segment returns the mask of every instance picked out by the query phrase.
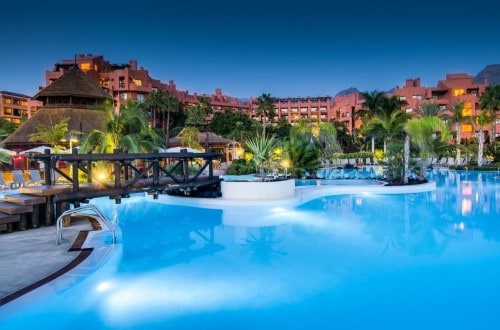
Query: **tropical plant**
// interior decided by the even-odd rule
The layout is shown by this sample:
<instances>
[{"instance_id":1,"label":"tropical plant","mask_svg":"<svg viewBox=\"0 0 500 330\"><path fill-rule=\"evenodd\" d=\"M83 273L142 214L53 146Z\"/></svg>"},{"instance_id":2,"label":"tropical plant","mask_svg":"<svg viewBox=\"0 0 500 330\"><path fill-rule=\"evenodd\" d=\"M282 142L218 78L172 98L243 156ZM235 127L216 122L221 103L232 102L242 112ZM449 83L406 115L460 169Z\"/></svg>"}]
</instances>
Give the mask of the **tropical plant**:
<instances>
[{"instance_id":1,"label":"tropical plant","mask_svg":"<svg viewBox=\"0 0 500 330\"><path fill-rule=\"evenodd\" d=\"M320 148L319 143L315 140L305 139L300 136L293 136L292 134L291 138L284 143L284 147L289 159L291 168L290 167L291 173L294 177L303 178L308 173L312 173L320 167Z\"/></svg>"},{"instance_id":2,"label":"tropical plant","mask_svg":"<svg viewBox=\"0 0 500 330\"><path fill-rule=\"evenodd\" d=\"M2 117L0 117L0 139L2 139L6 137L12 133L17 129L17 126L11 122Z\"/></svg>"},{"instance_id":3,"label":"tropical plant","mask_svg":"<svg viewBox=\"0 0 500 330\"><path fill-rule=\"evenodd\" d=\"M182 146L189 147L195 149L202 150L203 148L200 143L200 131L195 127L186 127L180 132L181 144Z\"/></svg>"},{"instance_id":4,"label":"tropical plant","mask_svg":"<svg viewBox=\"0 0 500 330\"><path fill-rule=\"evenodd\" d=\"M493 113L488 111L481 111L480 115L475 117L474 119L475 123L479 126L478 141L478 156L477 163L478 167L482 167L484 148L484 127L488 124L495 121L496 116L497 115Z\"/></svg>"},{"instance_id":5,"label":"tropical plant","mask_svg":"<svg viewBox=\"0 0 500 330\"><path fill-rule=\"evenodd\" d=\"M275 143L275 137L273 136L257 135L256 137L250 138L245 139L245 144L248 148L253 154L252 160L261 175L263 182L265 178L265 173L266 167L270 166L269 162L271 157L271 152L273 147Z\"/></svg>"},{"instance_id":6,"label":"tropical plant","mask_svg":"<svg viewBox=\"0 0 500 330\"><path fill-rule=\"evenodd\" d=\"M405 126L405 131L409 136L411 141L417 145L419 150L419 154L421 159L420 165L421 169L420 172L421 174L420 179L424 179L425 169L429 162L428 161L430 157L434 152L433 145L434 147L434 140L438 138L444 140L448 139L449 133L447 125L439 118L435 116L425 117L420 118L414 117L407 122ZM405 159L405 162L409 162L409 159ZM436 134L436 132L440 132L440 134Z\"/></svg>"},{"instance_id":7,"label":"tropical plant","mask_svg":"<svg viewBox=\"0 0 500 330\"><path fill-rule=\"evenodd\" d=\"M440 105L438 103L430 102L423 102L418 106L417 111L420 117L433 117L431 116L441 117L443 112L441 109Z\"/></svg>"},{"instance_id":8,"label":"tropical plant","mask_svg":"<svg viewBox=\"0 0 500 330\"><path fill-rule=\"evenodd\" d=\"M187 112L186 125L189 126L198 127L207 125L206 116L207 116L207 112L206 107L200 104L193 104L188 108Z\"/></svg>"},{"instance_id":9,"label":"tropical plant","mask_svg":"<svg viewBox=\"0 0 500 330\"><path fill-rule=\"evenodd\" d=\"M36 127L36 132L30 135L30 141L35 142L40 142L46 144L48 144L53 147L58 147L61 141L67 136L68 130L68 122L70 118L67 117L54 124L53 125L52 121L50 125L40 124Z\"/></svg>"},{"instance_id":10,"label":"tropical plant","mask_svg":"<svg viewBox=\"0 0 500 330\"><path fill-rule=\"evenodd\" d=\"M230 108L222 112L218 112L214 114L212 119L209 124L209 129L213 132L219 135L235 140L240 140L240 142L243 142L243 137L248 136L253 129L253 125L255 121L245 114L240 112L237 112Z\"/></svg>"},{"instance_id":11,"label":"tropical plant","mask_svg":"<svg viewBox=\"0 0 500 330\"><path fill-rule=\"evenodd\" d=\"M497 115L500 109L500 85L496 84L498 85L493 85L487 86L484 92L480 97L479 107L484 111L484 110L488 111L495 120L492 120L491 133L492 141L495 141L496 137L496 121Z\"/></svg>"},{"instance_id":12,"label":"tropical plant","mask_svg":"<svg viewBox=\"0 0 500 330\"><path fill-rule=\"evenodd\" d=\"M181 111L181 105L178 99L171 93L166 92L161 94L161 105L160 110L163 115L162 122L162 131L166 137L165 141L168 148L168 139L170 136L171 114L175 112ZM166 118L164 117L166 113Z\"/></svg>"},{"instance_id":13,"label":"tropical plant","mask_svg":"<svg viewBox=\"0 0 500 330\"><path fill-rule=\"evenodd\" d=\"M155 128L156 126L156 117L157 113L162 106L163 102L163 92L157 90L153 90L149 95L146 100L145 102L145 106L150 109L150 116L152 124L152 127Z\"/></svg>"},{"instance_id":14,"label":"tropical plant","mask_svg":"<svg viewBox=\"0 0 500 330\"><path fill-rule=\"evenodd\" d=\"M261 118L262 126L262 135L265 136L266 134L266 127L268 119L272 121L276 114L275 108L274 101L270 94L264 93L257 98L258 105L255 111L256 115Z\"/></svg>"},{"instance_id":15,"label":"tropical plant","mask_svg":"<svg viewBox=\"0 0 500 330\"><path fill-rule=\"evenodd\" d=\"M466 120L470 120L470 116L464 116L464 112L465 102L456 102L447 109L451 112L450 120L451 124L455 126L455 136L456 158L457 162L461 157L461 147L460 149L461 141L461 129L462 125Z\"/></svg>"},{"instance_id":16,"label":"tropical plant","mask_svg":"<svg viewBox=\"0 0 500 330\"><path fill-rule=\"evenodd\" d=\"M129 101L126 105L122 107L118 116L114 114L112 110L107 110L108 119L105 125L105 130L92 130L84 139L81 146L82 151L91 151L103 153L110 153L117 149L122 149L134 152L150 151L157 148L164 146L163 139L156 131L149 127L146 116L140 104Z\"/></svg>"},{"instance_id":17,"label":"tropical plant","mask_svg":"<svg viewBox=\"0 0 500 330\"><path fill-rule=\"evenodd\" d=\"M404 125L409 117L410 116L401 110L398 110L387 113L388 112L382 112L378 114L371 118L369 122L362 129L362 133L369 136L377 137L383 139L384 143L384 153L388 152L387 151L387 142L392 138L401 138L403 134Z\"/></svg>"}]
</instances>

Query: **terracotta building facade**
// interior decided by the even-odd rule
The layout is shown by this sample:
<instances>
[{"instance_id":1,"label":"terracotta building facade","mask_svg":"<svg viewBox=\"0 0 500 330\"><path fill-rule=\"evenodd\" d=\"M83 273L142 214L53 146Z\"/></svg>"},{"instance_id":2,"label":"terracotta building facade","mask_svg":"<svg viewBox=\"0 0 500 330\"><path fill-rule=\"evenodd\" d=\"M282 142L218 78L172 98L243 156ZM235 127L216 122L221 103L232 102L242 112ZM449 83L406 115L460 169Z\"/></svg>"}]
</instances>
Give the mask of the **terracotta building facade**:
<instances>
[{"instance_id":1,"label":"terracotta building facade","mask_svg":"<svg viewBox=\"0 0 500 330\"><path fill-rule=\"evenodd\" d=\"M112 97L117 108L129 100L144 102L152 91L166 91L171 93L187 108L192 105L200 102L201 97L208 99L212 105L213 113L221 112L229 108L244 113L253 118L258 105L256 97L250 97L247 101L225 95L220 88L216 88L213 94L207 95L178 90L173 80L165 83L151 77L148 70L138 66L136 60L131 60L125 64L112 64L101 55L83 54L77 54L74 59L64 60L60 63L55 64L52 71L46 71L46 85L48 86L76 63L88 76L102 87ZM397 95L409 104L404 110L408 113L417 115L419 106L425 102L438 103L441 109L446 111L457 102L464 102L464 116L476 116L479 111L479 98L487 86L487 80L480 84L474 83L474 77L463 73L446 74L446 79L439 81L435 87L423 87L419 78L413 79L407 79L404 86L397 86L389 95ZM292 124L301 119L307 119L315 121L330 121L334 120L344 123L351 133L362 125L356 114L363 106L364 101L359 91L345 95L328 96L275 98L276 117L270 122L276 122L282 118ZM462 134L464 138L472 137L477 134L478 129L474 123L462 123ZM496 134L500 135L500 120L497 119ZM486 134L489 134L491 127L485 127Z\"/></svg>"},{"instance_id":2,"label":"terracotta building facade","mask_svg":"<svg viewBox=\"0 0 500 330\"><path fill-rule=\"evenodd\" d=\"M29 96L17 93L5 91L0 91L0 117L2 117L6 120L16 125L19 125L26 120L30 118L34 114L35 114L42 105L42 102L33 99Z\"/></svg>"}]
</instances>

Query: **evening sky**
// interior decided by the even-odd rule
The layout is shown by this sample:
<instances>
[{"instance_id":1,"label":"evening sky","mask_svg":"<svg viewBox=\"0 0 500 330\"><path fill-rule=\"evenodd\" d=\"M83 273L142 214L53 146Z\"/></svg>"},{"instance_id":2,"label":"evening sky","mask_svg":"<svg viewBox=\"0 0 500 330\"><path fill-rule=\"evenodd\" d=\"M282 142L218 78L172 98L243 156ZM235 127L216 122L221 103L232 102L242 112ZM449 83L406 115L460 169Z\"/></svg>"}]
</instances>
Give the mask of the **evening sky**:
<instances>
[{"instance_id":1,"label":"evening sky","mask_svg":"<svg viewBox=\"0 0 500 330\"><path fill-rule=\"evenodd\" d=\"M107 1L103 0L71 1L63 0L31 1L16 0L2 3L0 26L1 46L0 59L0 89L33 96L44 83L45 70L52 70L54 64L81 54L102 55L112 63L122 64L134 59L156 79L166 82L173 79L178 89L201 94L212 94L215 88L222 88L224 94L245 98L266 93L281 97L296 97L333 95L350 87L356 87L361 91L386 90L403 85L407 78L421 78L423 86L433 87L449 73L466 73L474 76L487 65L500 63L500 26L497 22L500 9L497 0L479 0L462 3L454 1L321 1L268 0L240 1L235 0L177 1Z\"/></svg>"}]
</instances>

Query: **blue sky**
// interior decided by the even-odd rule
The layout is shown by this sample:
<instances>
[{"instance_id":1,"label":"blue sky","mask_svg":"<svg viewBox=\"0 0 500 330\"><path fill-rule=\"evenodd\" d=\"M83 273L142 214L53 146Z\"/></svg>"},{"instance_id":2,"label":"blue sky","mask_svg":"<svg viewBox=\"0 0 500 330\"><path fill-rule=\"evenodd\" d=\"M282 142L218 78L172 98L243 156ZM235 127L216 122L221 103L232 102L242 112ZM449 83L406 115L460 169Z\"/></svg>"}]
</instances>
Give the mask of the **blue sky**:
<instances>
[{"instance_id":1,"label":"blue sky","mask_svg":"<svg viewBox=\"0 0 500 330\"><path fill-rule=\"evenodd\" d=\"M186 1L82 1L50 0L37 2L18 0L2 4L0 68L0 89L33 96L43 84L45 71L52 69L54 63L73 58L76 53L100 54L113 63L126 63L131 59L137 59L138 65L148 69L152 77L167 82L174 79L178 89L211 94L215 88L221 88L225 94L236 97L248 97L268 93L279 97L332 95L351 86L362 91L387 90L404 83L405 79L420 77L424 86L434 86L449 73L467 73L474 76L487 65L500 63L500 26L496 23L500 5L495 0L478 0L464 4L446 0L436 1L423 0L412 4L402 1L320 1L268 0L240 1L234 0Z\"/></svg>"}]
</instances>

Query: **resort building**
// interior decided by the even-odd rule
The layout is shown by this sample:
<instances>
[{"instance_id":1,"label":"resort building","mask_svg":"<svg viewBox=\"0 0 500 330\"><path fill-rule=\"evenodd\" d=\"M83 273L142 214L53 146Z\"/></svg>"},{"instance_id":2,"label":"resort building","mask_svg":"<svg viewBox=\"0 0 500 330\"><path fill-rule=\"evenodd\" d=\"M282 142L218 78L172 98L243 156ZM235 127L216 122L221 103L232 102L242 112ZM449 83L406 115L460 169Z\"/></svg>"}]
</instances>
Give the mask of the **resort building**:
<instances>
[{"instance_id":1,"label":"resort building","mask_svg":"<svg viewBox=\"0 0 500 330\"><path fill-rule=\"evenodd\" d=\"M469 138L477 135L479 128L474 125L472 118L480 114L479 101L480 96L484 91L488 84L486 78L482 83L478 84L474 82L474 77L463 73L446 74L446 79L438 82L436 87L422 87L419 78L406 80L405 86L395 88L394 95L398 95L400 99L405 100L408 104L404 111L414 115L418 115L418 108L424 103L438 103L443 115L451 115L451 109L458 103L463 102L464 106L462 115L471 119L461 123L462 138ZM491 124L484 128L486 135L488 140L491 128ZM496 133L500 128L500 120L496 119ZM454 131L454 125L449 127ZM497 132L497 137L500 136Z\"/></svg>"},{"instance_id":2,"label":"resort building","mask_svg":"<svg viewBox=\"0 0 500 330\"><path fill-rule=\"evenodd\" d=\"M256 97L251 97L247 100L240 99L224 95L220 88L216 88L213 94L207 95L178 90L173 80L165 83L151 77L148 70L138 66L136 60L131 60L125 64L112 64L101 55L83 54L77 54L74 59L64 60L60 63L55 64L53 70L46 72L46 85L49 85L76 64L91 79L104 89L113 98L116 109L128 100L144 102L152 91L164 91L172 93L183 105L185 109L200 102L201 98L208 100L212 107L213 113L221 112L227 109L232 109L257 119L255 113L258 103ZM481 83L474 82L474 77L463 73L446 74L446 79L439 81L435 87L423 87L419 78L413 79L407 79L404 86L398 86L386 95L397 95L408 103L404 111L417 116L419 106L425 102L438 103L445 113L457 102L464 102L463 114L472 118L479 113L479 97L488 84L486 79ZM299 97L275 98L276 116L270 121L275 123L283 119L292 124L301 119L307 119L315 121L336 121L344 123L351 133L360 126L362 121L355 115L362 108L364 101L360 92L355 90L349 93L341 93L335 96ZM471 121L461 124L463 138L467 138L477 135L478 129ZM500 137L500 119L496 121L496 135ZM487 140L490 133L491 125L485 128ZM8 107L7 112L15 113L13 108ZM207 116L208 121L214 114ZM20 120L13 117L11 120Z\"/></svg>"},{"instance_id":3,"label":"resort building","mask_svg":"<svg viewBox=\"0 0 500 330\"><path fill-rule=\"evenodd\" d=\"M215 93L210 95L203 94L199 95L197 93L191 94L187 91L179 91L172 79L167 84L151 77L148 70L137 66L137 60L131 60L126 64L112 64L101 55L83 54L77 54L73 60L64 60L60 63L55 64L52 71L46 71L46 85L49 85L76 64L90 78L98 84L113 98L115 107L118 108L129 100L144 102L149 94L154 91L163 91L172 93L184 106L186 109L191 105L199 103L202 97L207 99L212 106L214 112L221 112L225 109L230 108L244 113L248 113L250 107L249 102L242 102L236 98L223 95L221 88L215 89Z\"/></svg>"},{"instance_id":4,"label":"resort building","mask_svg":"<svg viewBox=\"0 0 500 330\"><path fill-rule=\"evenodd\" d=\"M19 125L23 122L28 119L37 112L42 105L41 101L34 100L30 97L22 94L5 91L0 91L0 117L2 117L6 120L16 125Z\"/></svg>"}]
</instances>

